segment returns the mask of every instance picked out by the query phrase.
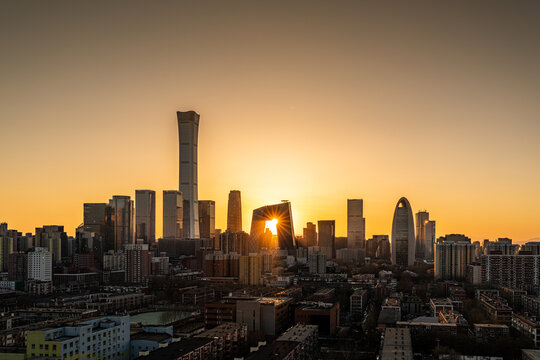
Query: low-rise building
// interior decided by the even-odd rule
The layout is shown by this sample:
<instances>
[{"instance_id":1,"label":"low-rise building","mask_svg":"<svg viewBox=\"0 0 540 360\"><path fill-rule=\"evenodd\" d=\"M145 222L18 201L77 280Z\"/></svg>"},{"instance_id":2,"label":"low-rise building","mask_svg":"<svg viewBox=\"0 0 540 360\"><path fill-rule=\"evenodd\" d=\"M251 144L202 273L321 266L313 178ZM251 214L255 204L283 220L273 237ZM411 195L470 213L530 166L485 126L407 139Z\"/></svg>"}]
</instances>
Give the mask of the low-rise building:
<instances>
[{"instance_id":1,"label":"low-rise building","mask_svg":"<svg viewBox=\"0 0 540 360\"><path fill-rule=\"evenodd\" d=\"M188 338L175 342L144 355L145 360L205 360L216 360L218 357L216 339L210 338L195 337L193 338Z\"/></svg>"},{"instance_id":2,"label":"low-rise building","mask_svg":"<svg viewBox=\"0 0 540 360\"><path fill-rule=\"evenodd\" d=\"M531 339L534 343L536 347L540 346L540 319L533 315L529 315L528 313L522 314L512 313L512 326L523 334Z\"/></svg>"},{"instance_id":3,"label":"low-rise building","mask_svg":"<svg viewBox=\"0 0 540 360\"><path fill-rule=\"evenodd\" d=\"M334 335L336 332L339 325L340 313L340 308L339 303L302 302L295 310L295 324L318 325L319 327L319 334L324 335Z\"/></svg>"},{"instance_id":4,"label":"low-rise building","mask_svg":"<svg viewBox=\"0 0 540 360\"><path fill-rule=\"evenodd\" d=\"M288 327L290 322L290 311L289 307L292 303L292 298L277 297L273 298L269 297L263 297L250 300L239 300L236 304L236 323L246 323L249 331L261 331L266 335L276 335Z\"/></svg>"},{"instance_id":5,"label":"low-rise building","mask_svg":"<svg viewBox=\"0 0 540 360\"><path fill-rule=\"evenodd\" d=\"M350 312L352 316L360 316L364 313L363 312L367 305L368 295L368 291L364 289L358 289L354 291L354 292L350 297Z\"/></svg>"},{"instance_id":6,"label":"low-rise building","mask_svg":"<svg viewBox=\"0 0 540 360\"><path fill-rule=\"evenodd\" d=\"M228 322L220 325L209 330L208 329L195 337L212 338L216 339L216 345L219 359L230 359L235 357L244 345L245 347L247 343L247 325Z\"/></svg>"},{"instance_id":7,"label":"low-rise building","mask_svg":"<svg viewBox=\"0 0 540 360\"><path fill-rule=\"evenodd\" d=\"M314 359L317 351L318 333L318 325L312 325L296 324L283 333L276 341L293 341L301 343L301 353L299 357L300 360L307 360Z\"/></svg>"},{"instance_id":8,"label":"low-rise building","mask_svg":"<svg viewBox=\"0 0 540 360\"><path fill-rule=\"evenodd\" d=\"M438 317L440 312L446 313L447 312L453 312L454 308L452 301L448 298L444 298L442 299L430 299L430 302L429 302L432 313L432 316L437 317Z\"/></svg>"},{"instance_id":9,"label":"low-rise building","mask_svg":"<svg viewBox=\"0 0 540 360\"><path fill-rule=\"evenodd\" d=\"M497 296L490 296L486 294L482 294L480 298L480 304L482 308L486 311L492 320L500 324L510 325L512 317L512 309L507 304L506 300L501 297Z\"/></svg>"},{"instance_id":10,"label":"low-rise building","mask_svg":"<svg viewBox=\"0 0 540 360\"><path fill-rule=\"evenodd\" d=\"M540 296L525 295L523 296L522 297L522 311L540 317Z\"/></svg>"},{"instance_id":11,"label":"low-rise building","mask_svg":"<svg viewBox=\"0 0 540 360\"><path fill-rule=\"evenodd\" d=\"M58 359L89 358L112 358L121 360L123 359L128 360L130 356L130 333L129 316L123 316L121 317L105 317L88 320L68 326L56 328L49 328L42 330L35 330L27 332L26 353L28 358L45 357Z\"/></svg>"},{"instance_id":12,"label":"low-rise building","mask_svg":"<svg viewBox=\"0 0 540 360\"><path fill-rule=\"evenodd\" d=\"M384 335L384 340L383 340L380 359L383 360L392 360L397 359L408 360L412 360L413 358L412 346L410 330L406 328L386 328Z\"/></svg>"},{"instance_id":13,"label":"low-rise building","mask_svg":"<svg viewBox=\"0 0 540 360\"><path fill-rule=\"evenodd\" d=\"M509 328L507 325L497 324L473 324L472 334L469 335L473 336L477 342L488 343L496 340L504 336L509 336Z\"/></svg>"},{"instance_id":14,"label":"low-rise building","mask_svg":"<svg viewBox=\"0 0 540 360\"><path fill-rule=\"evenodd\" d=\"M135 333L131 335L130 347L131 359L135 359L141 356L158 349L167 346L174 341L173 334L173 326L147 326L142 328L142 331Z\"/></svg>"}]
</instances>

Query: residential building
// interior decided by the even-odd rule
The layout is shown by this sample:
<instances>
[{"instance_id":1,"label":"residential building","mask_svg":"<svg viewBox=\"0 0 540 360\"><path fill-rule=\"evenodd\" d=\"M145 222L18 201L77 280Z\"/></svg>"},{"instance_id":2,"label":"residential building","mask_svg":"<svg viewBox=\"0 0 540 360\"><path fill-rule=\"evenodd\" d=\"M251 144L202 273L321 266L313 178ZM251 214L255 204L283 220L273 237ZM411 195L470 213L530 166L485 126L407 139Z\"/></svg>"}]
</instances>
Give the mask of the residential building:
<instances>
[{"instance_id":1,"label":"residential building","mask_svg":"<svg viewBox=\"0 0 540 360\"><path fill-rule=\"evenodd\" d=\"M410 330L406 328L386 328L384 335L381 351L380 360L392 360L397 359L408 360L412 360L413 358L412 346Z\"/></svg>"},{"instance_id":2,"label":"residential building","mask_svg":"<svg viewBox=\"0 0 540 360\"><path fill-rule=\"evenodd\" d=\"M129 316L116 316L112 317L105 317L83 321L74 325L57 328L49 328L41 330L28 331L27 335L26 354L28 358L43 357L61 359L88 358L106 358L123 359L128 360L130 357L130 333Z\"/></svg>"},{"instance_id":3,"label":"residential building","mask_svg":"<svg viewBox=\"0 0 540 360\"><path fill-rule=\"evenodd\" d=\"M438 242L435 246L435 261L434 265L435 269L435 279L440 280L445 280L449 279L454 280L465 279L467 274L467 266L475 261L475 248L469 241L464 240L467 238L454 235L448 235L438 239Z\"/></svg>"}]
</instances>

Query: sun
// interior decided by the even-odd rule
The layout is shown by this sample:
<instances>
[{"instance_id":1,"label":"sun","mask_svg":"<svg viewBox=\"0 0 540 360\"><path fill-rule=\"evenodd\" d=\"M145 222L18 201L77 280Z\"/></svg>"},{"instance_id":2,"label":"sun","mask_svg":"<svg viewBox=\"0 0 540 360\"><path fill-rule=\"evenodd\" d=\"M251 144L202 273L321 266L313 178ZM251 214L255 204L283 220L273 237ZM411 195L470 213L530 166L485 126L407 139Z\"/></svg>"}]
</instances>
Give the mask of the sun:
<instances>
[{"instance_id":1,"label":"sun","mask_svg":"<svg viewBox=\"0 0 540 360\"><path fill-rule=\"evenodd\" d=\"M273 235L277 235L277 226L278 220L275 218L271 220L267 220L265 226L265 230L268 229Z\"/></svg>"}]
</instances>

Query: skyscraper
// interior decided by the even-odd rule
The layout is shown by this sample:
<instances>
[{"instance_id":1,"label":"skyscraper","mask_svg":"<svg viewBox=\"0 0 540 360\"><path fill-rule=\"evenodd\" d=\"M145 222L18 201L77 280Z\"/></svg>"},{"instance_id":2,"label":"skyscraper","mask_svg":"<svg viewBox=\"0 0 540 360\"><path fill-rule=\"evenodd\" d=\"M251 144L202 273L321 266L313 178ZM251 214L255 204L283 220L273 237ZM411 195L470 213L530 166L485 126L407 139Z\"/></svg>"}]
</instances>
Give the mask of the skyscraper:
<instances>
[{"instance_id":1,"label":"skyscraper","mask_svg":"<svg viewBox=\"0 0 540 360\"><path fill-rule=\"evenodd\" d=\"M426 237L424 257L425 260L432 261L434 260L434 250L436 234L436 222L432 220L429 220L425 226L425 237Z\"/></svg>"},{"instance_id":2,"label":"skyscraper","mask_svg":"<svg viewBox=\"0 0 540 360\"><path fill-rule=\"evenodd\" d=\"M93 233L101 238L102 250L104 252L115 249L114 244L114 213L113 208L105 203L85 203L83 206L83 230L86 232Z\"/></svg>"},{"instance_id":3,"label":"skyscraper","mask_svg":"<svg viewBox=\"0 0 540 360\"><path fill-rule=\"evenodd\" d=\"M250 236L250 252L258 252L261 247L269 247L278 248L285 250L293 251L296 247L296 240L293 226L291 206L290 202L285 201L279 204L265 206L254 210L252 220ZM277 243L272 246L266 246L267 241L265 239L269 232L268 223L274 223L277 239Z\"/></svg>"},{"instance_id":4,"label":"skyscraper","mask_svg":"<svg viewBox=\"0 0 540 360\"><path fill-rule=\"evenodd\" d=\"M136 239L143 239L145 244L151 244L155 242L155 191L151 190L136 190L135 197L136 228Z\"/></svg>"},{"instance_id":5,"label":"skyscraper","mask_svg":"<svg viewBox=\"0 0 540 360\"><path fill-rule=\"evenodd\" d=\"M129 196L113 196L113 198L109 200L109 205L113 208L112 212L114 241L114 250L120 250L124 244L132 244L134 235L134 205Z\"/></svg>"},{"instance_id":6,"label":"skyscraper","mask_svg":"<svg viewBox=\"0 0 540 360\"><path fill-rule=\"evenodd\" d=\"M27 264L28 268L27 273L28 279L32 280L45 281L52 281L52 254L44 248L37 247L32 251L28 252L27 257Z\"/></svg>"},{"instance_id":7,"label":"skyscraper","mask_svg":"<svg viewBox=\"0 0 540 360\"><path fill-rule=\"evenodd\" d=\"M397 203L394 214L392 228L392 263L396 265L405 266L410 266L414 264L415 256L415 237L414 220L411 207L409 201L403 196Z\"/></svg>"},{"instance_id":8,"label":"skyscraper","mask_svg":"<svg viewBox=\"0 0 540 360\"><path fill-rule=\"evenodd\" d=\"M318 223L318 245L322 254L326 255L326 259L333 259L336 257L335 236L335 220L319 220Z\"/></svg>"},{"instance_id":9,"label":"skyscraper","mask_svg":"<svg viewBox=\"0 0 540 360\"><path fill-rule=\"evenodd\" d=\"M316 226L313 222L308 222L305 228L303 228L303 240L306 247L316 246L317 244L317 235Z\"/></svg>"},{"instance_id":10,"label":"skyscraper","mask_svg":"<svg viewBox=\"0 0 540 360\"><path fill-rule=\"evenodd\" d=\"M198 193L198 175L197 171L198 161L198 142L199 116L196 112L192 111L182 112L178 111L177 116L179 135L179 189L182 193L184 202L183 207L183 230L185 238L199 238L199 224Z\"/></svg>"},{"instance_id":11,"label":"skyscraper","mask_svg":"<svg viewBox=\"0 0 540 360\"><path fill-rule=\"evenodd\" d=\"M229 194L227 216L227 229L234 233L242 231L242 221L241 198L241 192L238 190L231 190Z\"/></svg>"},{"instance_id":12,"label":"skyscraper","mask_svg":"<svg viewBox=\"0 0 540 360\"><path fill-rule=\"evenodd\" d=\"M199 229L201 238L209 239L213 239L215 236L215 201L209 200L200 200L199 203Z\"/></svg>"},{"instance_id":13,"label":"skyscraper","mask_svg":"<svg viewBox=\"0 0 540 360\"><path fill-rule=\"evenodd\" d=\"M365 219L363 216L363 199L347 199L347 247L351 248L358 247L365 248Z\"/></svg>"},{"instance_id":14,"label":"skyscraper","mask_svg":"<svg viewBox=\"0 0 540 360\"><path fill-rule=\"evenodd\" d=\"M415 252L415 259L425 259L426 239L426 233L427 225L429 221L429 212L425 211L419 211L416 215L416 229Z\"/></svg>"},{"instance_id":15,"label":"skyscraper","mask_svg":"<svg viewBox=\"0 0 540 360\"><path fill-rule=\"evenodd\" d=\"M183 201L183 197L181 192L176 190L163 190L163 238L182 238L183 234L183 207L182 209Z\"/></svg>"}]
</instances>

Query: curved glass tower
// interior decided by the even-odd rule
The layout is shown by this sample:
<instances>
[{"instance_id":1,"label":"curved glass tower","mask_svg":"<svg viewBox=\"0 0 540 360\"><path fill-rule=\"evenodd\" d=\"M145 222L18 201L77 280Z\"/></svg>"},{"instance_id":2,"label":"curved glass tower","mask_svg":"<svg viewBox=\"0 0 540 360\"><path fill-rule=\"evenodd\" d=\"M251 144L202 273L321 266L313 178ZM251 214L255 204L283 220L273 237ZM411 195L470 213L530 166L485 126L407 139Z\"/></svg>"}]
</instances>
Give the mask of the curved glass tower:
<instances>
[{"instance_id":1,"label":"curved glass tower","mask_svg":"<svg viewBox=\"0 0 540 360\"><path fill-rule=\"evenodd\" d=\"M414 265L415 255L415 237L414 220L411 207L409 201L403 196L397 203L394 214L392 228L392 253L391 255L393 264L403 266L409 266Z\"/></svg>"}]
</instances>

